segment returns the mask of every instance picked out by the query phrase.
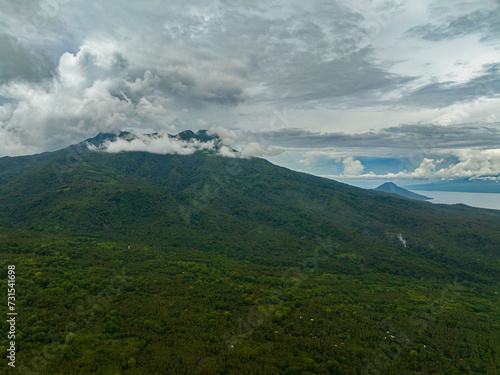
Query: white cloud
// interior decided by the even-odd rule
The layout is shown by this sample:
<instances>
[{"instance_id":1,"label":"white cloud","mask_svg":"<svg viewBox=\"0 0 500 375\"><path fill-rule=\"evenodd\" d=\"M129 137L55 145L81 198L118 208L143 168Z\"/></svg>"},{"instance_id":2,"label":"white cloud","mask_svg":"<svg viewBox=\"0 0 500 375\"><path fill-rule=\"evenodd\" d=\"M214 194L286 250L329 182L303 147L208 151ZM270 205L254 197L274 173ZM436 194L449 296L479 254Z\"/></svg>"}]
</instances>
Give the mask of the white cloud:
<instances>
[{"instance_id":1,"label":"white cloud","mask_svg":"<svg viewBox=\"0 0 500 375\"><path fill-rule=\"evenodd\" d=\"M11 155L24 154L26 150L38 151L55 148L60 145L66 145L103 131L116 131L128 126L145 127L149 126L157 129L176 130L165 119L168 112L161 102L153 97L159 79L147 70L143 75L132 80L126 72L113 68L116 57L116 51L112 50L107 53L96 51L85 45L76 55L66 53L62 55L58 68L58 76L51 81L37 84L31 84L27 82L16 81L0 86L0 95L11 100L13 104L7 103L1 107L1 127L5 136L2 153ZM20 143L25 145L25 151L20 147L13 147L11 143Z\"/></svg>"},{"instance_id":2,"label":"white cloud","mask_svg":"<svg viewBox=\"0 0 500 375\"><path fill-rule=\"evenodd\" d=\"M162 132L153 135L142 134L130 129L132 134L127 136L119 137L111 141L107 141L98 148L92 145L88 145L89 149L112 153L142 151L158 154L170 154L189 155L199 151L211 151L222 157L242 158L259 157L267 155L276 155L282 152L282 149L270 148L266 145L253 142L246 144L240 152L215 139L204 142L194 139L187 141L174 137ZM231 135L233 132L220 128L216 134L225 133Z\"/></svg>"},{"instance_id":3,"label":"white cloud","mask_svg":"<svg viewBox=\"0 0 500 375\"><path fill-rule=\"evenodd\" d=\"M239 140L240 138L235 131L228 129L225 128L221 126L213 126L208 130L208 134L215 135L219 136L224 144L230 147L234 147ZM204 126L206 125L205 123Z\"/></svg>"},{"instance_id":4,"label":"white cloud","mask_svg":"<svg viewBox=\"0 0 500 375\"><path fill-rule=\"evenodd\" d=\"M495 109L500 107L500 98L478 98L470 102L457 104L454 104L446 108L439 111L439 115L430 121L435 124L448 126L465 123L472 123L480 121L483 121L487 123L493 123L500 122L500 113ZM492 89L485 85L484 90L487 92Z\"/></svg>"},{"instance_id":5,"label":"white cloud","mask_svg":"<svg viewBox=\"0 0 500 375\"><path fill-rule=\"evenodd\" d=\"M215 150L215 141L203 142L193 139L188 141L184 141L179 139L170 137L165 134L159 134L153 137L151 136L140 134L135 134L131 137L127 138L117 138L113 141L107 141L98 149L92 146L88 146L92 149L112 153L138 151L148 152L158 154L170 154L189 155L202 150L212 151Z\"/></svg>"},{"instance_id":6,"label":"white cloud","mask_svg":"<svg viewBox=\"0 0 500 375\"><path fill-rule=\"evenodd\" d=\"M362 164L359 160L354 160L352 156L348 156L350 157L343 158L342 163L344 166L343 176L360 176L363 171L365 167Z\"/></svg>"},{"instance_id":7,"label":"white cloud","mask_svg":"<svg viewBox=\"0 0 500 375\"><path fill-rule=\"evenodd\" d=\"M359 173L361 168L357 166L354 167L353 173L347 174L345 170L343 175L329 175L324 177L334 178L351 177L366 179L386 179L390 180L401 179L420 179L424 180L441 179L449 180L461 178L482 179L489 179L498 180L500 175L500 149L489 149L491 150L460 151L459 162L443 165L444 159L434 159L424 158L420 165L413 171L404 170L396 173L378 174L371 172L363 174ZM348 166L352 165L352 161L348 160Z\"/></svg>"},{"instance_id":8,"label":"white cloud","mask_svg":"<svg viewBox=\"0 0 500 375\"><path fill-rule=\"evenodd\" d=\"M334 150L312 150L304 153L305 158L298 161L300 163L306 166L310 166L317 162L318 158L325 158L328 160L334 160L341 161L343 157L342 151Z\"/></svg>"},{"instance_id":9,"label":"white cloud","mask_svg":"<svg viewBox=\"0 0 500 375\"><path fill-rule=\"evenodd\" d=\"M275 156L281 154L284 150L278 147L274 147L270 145L266 141L261 139L257 142L248 139L252 139L245 132L228 129L221 126L213 126L208 130L208 134L217 135L225 146L228 146L227 150L223 149L219 150L221 154L234 155L232 149L238 146L242 150L238 152L238 156L245 158L252 157Z\"/></svg>"},{"instance_id":10,"label":"white cloud","mask_svg":"<svg viewBox=\"0 0 500 375\"><path fill-rule=\"evenodd\" d=\"M241 151L242 157L248 157L253 156L257 157L268 156L274 156L278 155L284 151L280 148L270 147L265 144L255 142L251 142L244 145Z\"/></svg>"},{"instance_id":11,"label":"white cloud","mask_svg":"<svg viewBox=\"0 0 500 375\"><path fill-rule=\"evenodd\" d=\"M218 152L218 153L220 156L227 157L235 157L237 158L242 156L236 151L235 153L234 149L231 148L226 146L221 146Z\"/></svg>"}]
</instances>

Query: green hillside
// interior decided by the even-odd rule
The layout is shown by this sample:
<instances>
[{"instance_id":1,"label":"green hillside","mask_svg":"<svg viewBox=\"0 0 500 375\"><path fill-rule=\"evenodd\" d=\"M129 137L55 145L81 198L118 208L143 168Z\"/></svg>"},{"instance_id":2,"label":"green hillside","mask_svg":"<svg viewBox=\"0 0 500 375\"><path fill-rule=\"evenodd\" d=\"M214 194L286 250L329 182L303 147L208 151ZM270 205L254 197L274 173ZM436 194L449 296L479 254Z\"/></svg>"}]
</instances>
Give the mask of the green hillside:
<instances>
[{"instance_id":1,"label":"green hillside","mask_svg":"<svg viewBox=\"0 0 500 375\"><path fill-rule=\"evenodd\" d=\"M133 152L112 154L75 148L41 157L10 158L9 163L19 166L15 171L1 158L0 251L3 290L7 291L7 264L16 265L17 349L17 371L28 374L431 374L497 373L500 369L500 311L498 307L499 278L500 211L438 205L396 197L281 168L259 158L233 159L200 152L186 156ZM1 373L14 373L3 360L0 364ZM4 336L0 343L5 353L10 341Z\"/></svg>"}]
</instances>

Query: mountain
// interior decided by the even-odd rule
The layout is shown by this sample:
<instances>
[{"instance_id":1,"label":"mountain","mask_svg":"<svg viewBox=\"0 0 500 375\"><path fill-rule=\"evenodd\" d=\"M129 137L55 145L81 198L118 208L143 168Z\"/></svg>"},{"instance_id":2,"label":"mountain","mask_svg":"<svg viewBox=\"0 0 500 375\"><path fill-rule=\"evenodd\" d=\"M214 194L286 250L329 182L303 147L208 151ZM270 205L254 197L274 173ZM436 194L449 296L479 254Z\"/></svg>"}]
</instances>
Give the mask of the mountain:
<instances>
[{"instance_id":1,"label":"mountain","mask_svg":"<svg viewBox=\"0 0 500 375\"><path fill-rule=\"evenodd\" d=\"M482 193L500 193L500 176L490 176L492 179L467 179L445 180L432 183L406 186L407 189L415 190L438 191L463 192Z\"/></svg>"},{"instance_id":2,"label":"mountain","mask_svg":"<svg viewBox=\"0 0 500 375\"><path fill-rule=\"evenodd\" d=\"M500 272L500 213L495 210L476 209L462 205L439 205L362 189L283 168L259 158L223 157L212 149L201 149L188 155L98 151L99 147L130 134L104 134L86 141L94 146L87 149L85 142L56 152L17 158L0 158L0 260L7 289L7 266L15 266L16 309L16 365L22 373L57 374L207 374L496 373L500 370L500 317L497 306ZM178 138L203 140L204 133L186 132ZM0 349L7 353L11 340L0 340ZM0 372L8 373L6 361L0 361Z\"/></svg>"},{"instance_id":3,"label":"mountain","mask_svg":"<svg viewBox=\"0 0 500 375\"><path fill-rule=\"evenodd\" d=\"M109 142L114 142L119 139L130 142L135 139L137 139L137 135L126 131L122 131L118 133L100 133L94 137L54 152L45 152L40 154L15 157L0 157L0 184L1 184L17 176L26 170L44 164L49 163L54 159L53 168L55 171L59 165L68 168L79 163L81 155L89 153L88 146L89 144L98 148L104 146ZM206 142L213 141L215 150L218 150L222 144L220 138L216 135L211 135L205 130L200 130L195 133L189 130L187 130L175 135L167 135L168 138L186 141L193 141ZM161 137L158 133L142 135L150 139Z\"/></svg>"},{"instance_id":4,"label":"mountain","mask_svg":"<svg viewBox=\"0 0 500 375\"><path fill-rule=\"evenodd\" d=\"M402 188L391 182L388 182L381 185L374 189L374 190L398 195L409 199L424 200L430 200L433 199L419 194L414 193L406 189Z\"/></svg>"}]
</instances>

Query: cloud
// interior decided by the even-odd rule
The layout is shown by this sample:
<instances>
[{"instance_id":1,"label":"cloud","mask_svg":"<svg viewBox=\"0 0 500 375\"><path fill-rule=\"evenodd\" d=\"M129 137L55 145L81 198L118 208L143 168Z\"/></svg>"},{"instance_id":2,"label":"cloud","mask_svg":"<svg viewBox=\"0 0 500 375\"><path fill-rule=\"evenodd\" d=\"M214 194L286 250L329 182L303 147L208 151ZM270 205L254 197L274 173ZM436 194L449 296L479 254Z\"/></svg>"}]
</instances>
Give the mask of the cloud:
<instances>
[{"instance_id":1,"label":"cloud","mask_svg":"<svg viewBox=\"0 0 500 375\"><path fill-rule=\"evenodd\" d=\"M221 126L213 126L209 129L208 134L213 135L217 135L225 146L228 146L224 149L221 149L220 153L224 156L234 155L233 148L239 146L241 150L238 155L243 158L254 157L275 156L281 154L284 150L278 147L273 147L269 145L269 143L261 139L257 142L249 139L246 133L225 128Z\"/></svg>"},{"instance_id":2,"label":"cloud","mask_svg":"<svg viewBox=\"0 0 500 375\"><path fill-rule=\"evenodd\" d=\"M430 83L421 86L409 93L399 101L402 104L412 104L429 108L438 107L446 107L454 104L482 100L486 98L499 98L500 90L500 63L490 63L482 65L480 72L475 72L475 76L464 82L447 81ZM496 100L494 104L498 105L500 101Z\"/></svg>"},{"instance_id":3,"label":"cloud","mask_svg":"<svg viewBox=\"0 0 500 375\"><path fill-rule=\"evenodd\" d=\"M480 34L484 39L499 38L500 27L498 23L498 18L499 4L491 1L486 1L483 9L476 10L457 16L452 19L437 23L428 23L416 26L406 31L409 35L435 42L450 39L459 38L471 34ZM449 14L448 9L444 6L437 5L433 7L437 14Z\"/></svg>"},{"instance_id":4,"label":"cloud","mask_svg":"<svg viewBox=\"0 0 500 375\"><path fill-rule=\"evenodd\" d=\"M219 61L202 62L190 61L188 58L183 61L181 66L170 65L162 66L158 66L155 71L158 76L161 80L160 88L165 95L172 97L177 101L183 105L188 105L196 107L212 104L219 105L234 106L244 101L244 86L242 81L238 77L220 69L220 66L215 66Z\"/></svg>"},{"instance_id":5,"label":"cloud","mask_svg":"<svg viewBox=\"0 0 500 375\"><path fill-rule=\"evenodd\" d=\"M241 151L238 151L228 145L219 134L224 134L228 140L227 136L234 137L234 132L223 128L219 127L207 134L217 136L212 139L204 141L196 139L183 140L174 136L169 135L163 132L148 134L141 133L131 128L129 134L123 135L107 141L98 147L88 143L88 148L95 151L100 151L112 153L127 152L135 152L139 151L160 154L167 154L190 155L196 152L203 151L209 151L219 156L237 158L242 158L259 157L269 155L277 155L283 151L276 148L271 148L267 145L253 142L244 145Z\"/></svg>"},{"instance_id":6,"label":"cloud","mask_svg":"<svg viewBox=\"0 0 500 375\"><path fill-rule=\"evenodd\" d=\"M5 35L0 35L0 83L12 80L23 80L33 82L38 82L55 76L56 65L47 54L45 51L32 51L21 45L16 44L12 37Z\"/></svg>"},{"instance_id":7,"label":"cloud","mask_svg":"<svg viewBox=\"0 0 500 375\"><path fill-rule=\"evenodd\" d=\"M354 160L352 156L349 157L345 158L342 161L343 166L344 164L344 168L343 175L350 176L360 176L365 168L359 160Z\"/></svg>"},{"instance_id":8,"label":"cloud","mask_svg":"<svg viewBox=\"0 0 500 375\"><path fill-rule=\"evenodd\" d=\"M186 141L170 137L165 134L160 134L153 136L144 135L136 133L132 136L124 138L118 137L114 140L105 142L101 147L97 148L93 146L89 145L90 149L99 150L111 153L142 151L158 154L170 154L189 155L199 151L215 151L215 145L214 141L203 142L193 139Z\"/></svg>"},{"instance_id":9,"label":"cloud","mask_svg":"<svg viewBox=\"0 0 500 375\"><path fill-rule=\"evenodd\" d=\"M412 171L404 170L394 173L378 174L371 172L363 174L357 173L359 170L354 170L355 173L339 175L338 176L330 175L326 177L335 178L347 177L360 179L387 179L391 180L398 179L406 179L431 180L442 179L449 180L462 178L500 180L500 150L496 149L485 150L473 152L469 151L462 151L458 161L454 163L446 163L444 158L438 159L434 159L424 158L420 165Z\"/></svg>"},{"instance_id":10,"label":"cloud","mask_svg":"<svg viewBox=\"0 0 500 375\"><path fill-rule=\"evenodd\" d=\"M268 2L219 1L150 1L147 6L135 1L31 0L20 2L8 1L0 11L0 155L18 155L57 149L82 140L102 131L117 131L124 128L148 128L156 131L175 132L188 129L217 127L229 149L238 144L243 154L275 157L280 148L342 148L338 155L359 155L384 148L389 153L424 147L438 149L473 147L481 149L492 148L498 143L500 88L498 52L500 31L496 19L499 3L490 0L462 3L426 0L421 2L352 0L301 2L297 0ZM288 109L286 121L275 114ZM441 129L427 124L454 125ZM281 129L275 129L279 119Z\"/></svg>"},{"instance_id":11,"label":"cloud","mask_svg":"<svg viewBox=\"0 0 500 375\"><path fill-rule=\"evenodd\" d=\"M0 87L0 95L10 100L12 104L2 106L3 112L1 125L8 138L22 143L27 147L47 149L57 148L61 143L69 144L101 131L113 131L129 126L145 127L149 126L158 129L176 130L165 119L168 112L163 99L156 96L156 92L160 78L149 71L145 71L142 76L131 78L126 70L127 65L126 58L118 51L110 50L101 46L86 45L76 54L65 53L61 56L57 69L57 78L36 85L23 81L13 81ZM17 152L11 148L9 154Z\"/></svg>"},{"instance_id":12,"label":"cloud","mask_svg":"<svg viewBox=\"0 0 500 375\"><path fill-rule=\"evenodd\" d=\"M241 151L241 155L244 157L257 156L255 157L271 156L275 156L280 154L284 151L279 148L269 147L269 145L257 143L258 142L251 142L244 145Z\"/></svg>"},{"instance_id":13,"label":"cloud","mask_svg":"<svg viewBox=\"0 0 500 375\"><path fill-rule=\"evenodd\" d=\"M240 138L235 131L228 129L225 128L221 126L213 126L209 129L208 134L215 135L217 135L222 140L223 144L228 145L226 146L234 147L239 140Z\"/></svg>"},{"instance_id":14,"label":"cloud","mask_svg":"<svg viewBox=\"0 0 500 375\"><path fill-rule=\"evenodd\" d=\"M296 128L288 128L265 132L259 135L262 139L270 139L275 145L287 148L300 149L314 148L321 154L320 149L344 148L359 149L366 149L370 151L375 148L387 148L403 150L423 150L427 152L442 149L452 149L472 147L483 148L490 148L500 144L500 123L491 124L487 126L480 124L463 124L450 126L416 123L418 124L407 124L359 133L350 134L341 132L327 133L318 133ZM325 149L327 153L332 152Z\"/></svg>"}]
</instances>

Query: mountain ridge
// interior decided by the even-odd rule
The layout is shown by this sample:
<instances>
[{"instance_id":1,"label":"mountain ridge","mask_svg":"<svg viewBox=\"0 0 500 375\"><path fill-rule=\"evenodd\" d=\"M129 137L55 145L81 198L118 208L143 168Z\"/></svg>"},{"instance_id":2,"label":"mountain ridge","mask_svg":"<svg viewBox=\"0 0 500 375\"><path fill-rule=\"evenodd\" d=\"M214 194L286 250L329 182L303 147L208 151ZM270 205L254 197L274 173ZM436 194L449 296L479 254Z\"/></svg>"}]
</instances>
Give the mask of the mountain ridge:
<instances>
[{"instance_id":1,"label":"mountain ridge","mask_svg":"<svg viewBox=\"0 0 500 375\"><path fill-rule=\"evenodd\" d=\"M267 202L271 205L277 203L286 205L287 213L299 209L310 211L311 206L317 209L327 201L326 207L336 211L327 212L323 209L316 212L340 224L343 214L348 214L351 225L357 226L366 220L365 216L372 213L357 208L356 203L370 207L379 206L381 212L388 211L388 218L377 218L378 228L391 225L395 231L403 221L393 220L389 211L405 209L412 216L425 212L433 214L463 211L470 212L472 217L483 215L487 218L491 211L457 206L434 205L426 202L408 201L404 198L388 197L382 193L362 189L327 179L292 171L272 164L261 158L239 159L199 153L191 155L161 155L144 152L123 152L115 154L82 149L81 153L63 157L57 152L50 161L26 171L2 186L3 195L8 198L0 207L0 216L5 218L18 207L27 207L12 215L20 223L28 223L31 228L35 221L47 223L46 217L54 217L54 224L44 226L64 228L68 222L78 226L77 220L61 212L55 212L59 205L34 206L41 220L22 215L23 211L32 213L32 197L39 195L46 196L48 201L63 203L68 197L79 202L79 194L90 194L90 190L97 192L99 199L88 197L84 201L95 201L94 205L82 207L83 211L77 211L76 215L90 215L105 192L111 196L119 195L119 185L128 191L134 186L148 197L158 202L166 201L169 208L168 216L177 224L184 225L179 217L204 215L206 210L216 201L222 207L228 206L225 199L234 197L251 205L257 207ZM106 224L119 214L112 206L102 208L101 217L102 225ZM221 217L233 214L233 208L227 207L216 213ZM180 215L179 207L185 207L184 216ZM104 230L96 230L99 235L106 234ZM67 191L65 196L53 192Z\"/></svg>"},{"instance_id":2,"label":"mountain ridge","mask_svg":"<svg viewBox=\"0 0 500 375\"><path fill-rule=\"evenodd\" d=\"M97 135L55 151L48 151L31 155L25 155L13 157L9 156L0 157L0 184L7 181L23 172L24 170L38 166L44 163L50 162L54 159L65 157L65 160L58 160L56 165L54 165L54 170L61 167L74 164L78 162L82 154L89 152L88 144L98 148L105 146L108 142L112 142L121 139L129 142L137 138L138 133L121 130L116 132L99 132ZM208 130L199 130L195 133L189 129L174 135L166 134L168 138L187 142L193 140L204 142L214 141L214 146L217 151L222 143L221 139L215 134L208 134ZM159 133L140 134L147 138L154 138L159 136Z\"/></svg>"}]
</instances>

